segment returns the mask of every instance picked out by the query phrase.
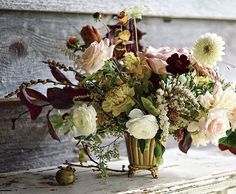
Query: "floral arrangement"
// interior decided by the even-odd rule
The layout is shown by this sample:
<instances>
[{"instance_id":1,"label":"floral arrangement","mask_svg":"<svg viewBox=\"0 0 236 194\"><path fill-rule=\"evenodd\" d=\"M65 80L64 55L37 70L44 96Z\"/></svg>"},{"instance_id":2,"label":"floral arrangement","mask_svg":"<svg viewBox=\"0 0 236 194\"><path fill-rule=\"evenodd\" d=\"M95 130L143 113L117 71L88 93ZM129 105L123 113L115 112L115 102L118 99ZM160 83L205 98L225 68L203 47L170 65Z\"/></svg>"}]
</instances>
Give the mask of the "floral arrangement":
<instances>
[{"instance_id":1,"label":"floral arrangement","mask_svg":"<svg viewBox=\"0 0 236 194\"><path fill-rule=\"evenodd\" d=\"M81 29L80 36L73 36L68 39L66 46L60 49L74 62L74 66L69 66L53 61L45 61L55 79L33 80L23 83L15 92L11 93L7 97L17 94L23 104L26 105L33 121L37 118L45 107L51 107L47 113L48 130L53 139L60 141L57 130L65 130L65 134L77 131L77 145L81 146L80 153L81 164L85 160L84 153L88 155L91 160L95 162L96 166L105 177L108 169L107 163L110 159L119 157L118 140L128 133L137 139L141 150L145 149L146 140L155 138L156 145L154 154L158 156L158 163L161 163L167 140L170 135L174 137L178 143L180 150L186 154L192 143L197 146L211 143L217 145L223 150L228 150L236 154L236 94L234 85L223 81L216 67L216 62L221 61L224 54L224 42L220 36L210 33L201 36L193 45L191 49L162 47L157 49L150 46L145 48L139 43L144 33L138 29L138 24L141 20L142 9L136 7L120 13L113 17L117 24L111 25L104 24L102 13L95 13L93 16L97 22L102 22L107 31L104 36L93 26L86 26ZM45 95L29 87L39 83L59 85L48 88ZM61 71L69 71L74 73L76 81L72 81ZM50 114L54 109L61 110L56 117L50 119ZM107 145L103 141L106 137L114 137ZM42 104L34 103L33 99L41 100ZM13 120L13 127L21 115ZM93 159L89 153L93 153L97 160Z\"/></svg>"}]
</instances>

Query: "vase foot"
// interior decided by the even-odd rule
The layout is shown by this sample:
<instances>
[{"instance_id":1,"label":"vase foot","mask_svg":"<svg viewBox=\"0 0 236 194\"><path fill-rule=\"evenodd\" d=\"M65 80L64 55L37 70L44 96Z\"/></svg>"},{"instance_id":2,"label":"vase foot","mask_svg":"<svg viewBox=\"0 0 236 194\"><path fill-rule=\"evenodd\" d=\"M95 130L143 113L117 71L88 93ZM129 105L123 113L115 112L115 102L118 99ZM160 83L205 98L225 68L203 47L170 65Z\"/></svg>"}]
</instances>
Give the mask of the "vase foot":
<instances>
[{"instance_id":1,"label":"vase foot","mask_svg":"<svg viewBox=\"0 0 236 194\"><path fill-rule=\"evenodd\" d=\"M138 166L130 165L128 166L129 170L128 173L128 177L132 177L134 176L136 171L141 170L148 170L150 171L153 178L157 178L158 169L157 166L150 167L148 166Z\"/></svg>"}]
</instances>

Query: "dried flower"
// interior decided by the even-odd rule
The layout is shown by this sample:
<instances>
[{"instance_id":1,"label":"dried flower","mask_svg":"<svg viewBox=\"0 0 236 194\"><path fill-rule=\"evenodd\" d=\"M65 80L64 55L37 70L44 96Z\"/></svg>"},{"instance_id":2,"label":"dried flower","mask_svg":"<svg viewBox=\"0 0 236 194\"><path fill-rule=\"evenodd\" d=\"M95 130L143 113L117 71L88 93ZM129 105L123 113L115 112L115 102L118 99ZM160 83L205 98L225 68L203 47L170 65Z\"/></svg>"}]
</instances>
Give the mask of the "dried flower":
<instances>
[{"instance_id":1,"label":"dried flower","mask_svg":"<svg viewBox=\"0 0 236 194\"><path fill-rule=\"evenodd\" d=\"M197 63L193 63L195 64L192 64L192 66L196 71L197 75L201 76L205 76L209 77L214 80L218 80L219 79L219 75L218 74L213 68L205 67Z\"/></svg>"},{"instance_id":2,"label":"dried flower","mask_svg":"<svg viewBox=\"0 0 236 194\"><path fill-rule=\"evenodd\" d=\"M172 75L178 75L176 74L180 75L188 72L189 70L190 61L187 56L182 54L182 55L179 56L176 52L175 54L171 55L172 56L168 58L167 61L168 66L166 68L167 72L174 74Z\"/></svg>"},{"instance_id":3,"label":"dried flower","mask_svg":"<svg viewBox=\"0 0 236 194\"><path fill-rule=\"evenodd\" d=\"M101 13L100 12L96 12L93 14L93 18L97 21L100 21L103 17Z\"/></svg>"},{"instance_id":4,"label":"dried flower","mask_svg":"<svg viewBox=\"0 0 236 194\"><path fill-rule=\"evenodd\" d=\"M192 53L193 57L195 57L196 61L206 67L210 67L216 64L217 61L221 61L222 59L222 55L224 55L224 46L225 42L223 41L221 37L214 33L206 33L206 34L202 36L197 40L193 46Z\"/></svg>"},{"instance_id":5,"label":"dried flower","mask_svg":"<svg viewBox=\"0 0 236 194\"><path fill-rule=\"evenodd\" d=\"M101 40L101 35L100 33L95 27L87 25L88 26L84 26L81 31L80 34L85 43L86 46L88 47L91 43L95 42L95 41L99 43Z\"/></svg>"},{"instance_id":6,"label":"dried flower","mask_svg":"<svg viewBox=\"0 0 236 194\"><path fill-rule=\"evenodd\" d=\"M124 41L129 41L131 34L129 30L123 30L125 31L121 31L118 35L119 39L120 39Z\"/></svg>"},{"instance_id":7,"label":"dried flower","mask_svg":"<svg viewBox=\"0 0 236 194\"><path fill-rule=\"evenodd\" d=\"M117 16L119 20L119 23L122 25L126 25L128 22L128 17L125 12L126 11L121 11Z\"/></svg>"},{"instance_id":8,"label":"dried flower","mask_svg":"<svg viewBox=\"0 0 236 194\"><path fill-rule=\"evenodd\" d=\"M80 42L77 36L75 35L72 36L68 39L66 44L67 48L72 49L78 49L80 46Z\"/></svg>"}]
</instances>

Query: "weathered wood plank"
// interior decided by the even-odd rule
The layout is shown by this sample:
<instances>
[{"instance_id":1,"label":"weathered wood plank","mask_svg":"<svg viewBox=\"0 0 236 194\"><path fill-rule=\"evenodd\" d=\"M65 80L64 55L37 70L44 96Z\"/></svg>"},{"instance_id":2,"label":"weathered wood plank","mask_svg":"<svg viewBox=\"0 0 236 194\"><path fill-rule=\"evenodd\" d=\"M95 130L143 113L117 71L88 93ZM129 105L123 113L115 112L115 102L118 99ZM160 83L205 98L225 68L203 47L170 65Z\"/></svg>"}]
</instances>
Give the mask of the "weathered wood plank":
<instances>
[{"instance_id":1,"label":"weathered wood plank","mask_svg":"<svg viewBox=\"0 0 236 194\"><path fill-rule=\"evenodd\" d=\"M0 162L1 166L0 169L0 173L3 172L14 171L32 168L36 168L51 165L57 165L61 163L67 159L75 160L76 155L75 152L76 148L75 146L76 142L72 141L73 137L66 137L61 134L59 135L62 141L61 143L58 142L52 139L48 133L46 118L46 109L42 114L36 121L31 121L29 115L24 115L21 119L16 122L15 130L12 129L12 124L11 119L17 117L18 114L25 111L27 109L19 104L17 100L5 102L0 103Z\"/></svg>"},{"instance_id":2,"label":"weathered wood plank","mask_svg":"<svg viewBox=\"0 0 236 194\"><path fill-rule=\"evenodd\" d=\"M106 180L98 179L95 172L90 169L82 169L77 168L76 176L78 177L74 184L64 187L58 185L55 180L55 174L57 169L52 167L13 173L5 173L0 175L0 191L8 191L15 194L47 193L52 194L56 192L58 194L62 194L66 193L71 194L85 193L92 194L105 194L117 193L121 194L142 193L185 194L189 193L193 194L214 193L227 193L227 189L231 193L235 193L236 189L236 169L235 167L236 157L228 153L220 152L214 148L203 151L193 150L189 151L188 155L181 153L176 149L167 150L164 156L165 161L164 165L160 167L158 179L153 179L148 171L139 171L134 178L128 178L126 174L116 174L112 173L110 177ZM121 169L122 165L126 165L127 168L128 158L122 158L118 161L113 161L109 163L109 167L116 169Z\"/></svg>"},{"instance_id":3,"label":"weathered wood plank","mask_svg":"<svg viewBox=\"0 0 236 194\"><path fill-rule=\"evenodd\" d=\"M234 8L236 7L236 2L229 0L205 0L201 1L197 0L165 0L167 1L159 0L147 0L143 1L139 0L132 0L126 1L118 0L114 1L108 0L99 0L97 1L91 0L31 0L0 0L0 9L17 10L40 11L60 12L81 13L93 13L97 11L101 11L108 14L113 14L125 8L132 7L136 5L141 5L141 4L149 6L151 8L149 12L145 13L146 16L168 17L179 18L198 18L234 20L236 20L236 13Z\"/></svg>"}]
</instances>

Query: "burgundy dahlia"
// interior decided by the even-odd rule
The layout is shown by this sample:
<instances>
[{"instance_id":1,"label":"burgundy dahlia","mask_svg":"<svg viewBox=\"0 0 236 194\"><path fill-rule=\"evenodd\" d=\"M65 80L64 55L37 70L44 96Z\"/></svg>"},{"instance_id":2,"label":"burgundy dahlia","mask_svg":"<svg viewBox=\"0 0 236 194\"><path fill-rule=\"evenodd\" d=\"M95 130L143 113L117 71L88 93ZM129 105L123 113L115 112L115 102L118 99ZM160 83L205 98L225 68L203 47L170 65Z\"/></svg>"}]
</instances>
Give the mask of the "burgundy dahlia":
<instances>
[{"instance_id":1,"label":"burgundy dahlia","mask_svg":"<svg viewBox=\"0 0 236 194\"><path fill-rule=\"evenodd\" d=\"M168 72L174 75L180 75L188 72L189 70L190 61L187 56L183 54L179 56L176 52L175 54L172 54L167 60L167 62L168 66L166 68L167 72Z\"/></svg>"}]
</instances>

